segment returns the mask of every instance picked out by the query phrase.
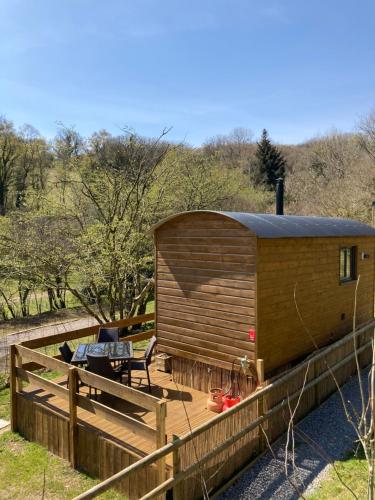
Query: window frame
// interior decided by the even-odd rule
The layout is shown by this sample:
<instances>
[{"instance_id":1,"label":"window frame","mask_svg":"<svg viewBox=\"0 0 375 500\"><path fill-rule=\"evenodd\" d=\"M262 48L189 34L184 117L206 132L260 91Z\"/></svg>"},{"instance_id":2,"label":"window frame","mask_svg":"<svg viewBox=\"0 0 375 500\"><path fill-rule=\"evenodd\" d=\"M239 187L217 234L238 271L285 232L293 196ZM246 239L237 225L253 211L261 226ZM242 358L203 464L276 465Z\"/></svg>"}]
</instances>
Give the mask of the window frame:
<instances>
[{"instance_id":1,"label":"window frame","mask_svg":"<svg viewBox=\"0 0 375 500\"><path fill-rule=\"evenodd\" d=\"M357 246L341 246L339 252L339 280L340 284L355 282L357 279ZM344 277L341 277L342 272L341 260L342 252L350 249L350 261L349 259L350 267L350 271L349 275L345 275ZM345 255L344 260L344 272L346 271L347 259L347 255Z\"/></svg>"}]
</instances>

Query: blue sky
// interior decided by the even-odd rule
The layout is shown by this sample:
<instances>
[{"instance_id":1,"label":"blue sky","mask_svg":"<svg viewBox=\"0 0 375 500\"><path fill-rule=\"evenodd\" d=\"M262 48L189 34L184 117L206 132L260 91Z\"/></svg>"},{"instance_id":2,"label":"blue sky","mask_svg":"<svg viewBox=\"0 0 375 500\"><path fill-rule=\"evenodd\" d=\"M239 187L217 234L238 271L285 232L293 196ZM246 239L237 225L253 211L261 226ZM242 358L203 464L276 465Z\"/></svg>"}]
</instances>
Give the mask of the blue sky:
<instances>
[{"instance_id":1,"label":"blue sky","mask_svg":"<svg viewBox=\"0 0 375 500\"><path fill-rule=\"evenodd\" d=\"M30 123L48 137L53 137L59 120L68 126L73 125L85 136L103 127L115 134L125 125L144 135L156 135L164 127L173 127L169 138L199 146L208 137L229 132L235 127L251 128L256 138L264 126L276 142L297 143L335 127L345 131L353 130L361 117L375 107L375 2L371 0L254 1L250 0L100 0L0 0L0 112L17 124Z\"/></svg>"}]
</instances>

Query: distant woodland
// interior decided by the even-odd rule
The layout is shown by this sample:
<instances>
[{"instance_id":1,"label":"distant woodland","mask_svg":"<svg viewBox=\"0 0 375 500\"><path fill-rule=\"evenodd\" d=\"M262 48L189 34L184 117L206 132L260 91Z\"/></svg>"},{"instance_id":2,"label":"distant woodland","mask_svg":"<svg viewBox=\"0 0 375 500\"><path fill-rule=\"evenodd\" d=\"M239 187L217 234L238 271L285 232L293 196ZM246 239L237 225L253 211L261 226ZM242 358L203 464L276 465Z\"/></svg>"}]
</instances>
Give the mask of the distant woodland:
<instances>
[{"instance_id":1,"label":"distant woodland","mask_svg":"<svg viewBox=\"0 0 375 500\"><path fill-rule=\"evenodd\" d=\"M153 298L153 243L148 229L156 222L170 214L187 210L206 209L258 212L274 212L274 180L280 176L285 178L286 203L285 213L292 214L348 217L370 222L371 203L375 198L375 111L363 119L356 132L350 134L333 131L298 145L275 145L265 129L261 137L254 137L250 130L238 128L226 135L210 138L200 147L170 143L166 129L156 138L144 138L125 128L114 136L103 129L89 137L82 137L77 130L60 125L53 141L44 139L30 124L16 129L11 121L0 117L0 321L78 305L100 322L144 312L147 302Z\"/></svg>"}]
</instances>

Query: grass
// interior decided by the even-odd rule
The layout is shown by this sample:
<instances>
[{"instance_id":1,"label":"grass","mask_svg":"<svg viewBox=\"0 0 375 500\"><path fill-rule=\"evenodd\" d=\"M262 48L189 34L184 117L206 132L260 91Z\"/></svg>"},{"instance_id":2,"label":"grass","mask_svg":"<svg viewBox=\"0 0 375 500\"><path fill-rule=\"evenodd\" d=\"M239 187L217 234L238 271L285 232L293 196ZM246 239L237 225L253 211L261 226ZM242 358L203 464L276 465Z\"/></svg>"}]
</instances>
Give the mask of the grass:
<instances>
[{"instance_id":1,"label":"grass","mask_svg":"<svg viewBox=\"0 0 375 500\"><path fill-rule=\"evenodd\" d=\"M146 306L146 314L151 313L155 311L155 301L153 300L151 301L149 301Z\"/></svg>"},{"instance_id":2,"label":"grass","mask_svg":"<svg viewBox=\"0 0 375 500\"><path fill-rule=\"evenodd\" d=\"M0 419L6 420L10 420L10 389L6 387L1 390L0 391Z\"/></svg>"},{"instance_id":3,"label":"grass","mask_svg":"<svg viewBox=\"0 0 375 500\"><path fill-rule=\"evenodd\" d=\"M357 457L352 455L345 460L335 462L335 466L344 483L352 489L358 499L367 499L367 465L363 454ZM338 498L342 500L350 499L354 498L353 494L341 483L335 471L331 468L327 476L322 481L312 494L308 496L308 500L330 500L334 498Z\"/></svg>"},{"instance_id":4,"label":"grass","mask_svg":"<svg viewBox=\"0 0 375 500\"><path fill-rule=\"evenodd\" d=\"M52 380L56 378L60 377L64 374L63 373L56 370L51 370L47 369L49 370L42 370L41 372L37 372L35 373L41 376L41 377L46 379L48 380Z\"/></svg>"},{"instance_id":5,"label":"grass","mask_svg":"<svg viewBox=\"0 0 375 500\"><path fill-rule=\"evenodd\" d=\"M52 357L60 354L59 347L63 344L61 343L57 343L59 344L54 344L35 349L44 354ZM87 343L91 343L96 341L96 335L89 335L89 336L71 340L68 343L70 347L73 351L77 348L79 344Z\"/></svg>"},{"instance_id":6,"label":"grass","mask_svg":"<svg viewBox=\"0 0 375 500\"><path fill-rule=\"evenodd\" d=\"M74 470L70 467L69 463L49 453L46 449L35 443L28 442L15 433L7 432L0 436L0 481L1 487L0 498L25 499L31 500L42 499L70 499L74 497L95 485L98 481ZM98 497L103 499L114 500L125 497L111 490Z\"/></svg>"},{"instance_id":7,"label":"grass","mask_svg":"<svg viewBox=\"0 0 375 500\"><path fill-rule=\"evenodd\" d=\"M6 420L10 420L10 390L5 376L0 376L0 419ZM55 370L44 370L37 373L44 378L51 380L58 377L62 375L61 373Z\"/></svg>"},{"instance_id":8,"label":"grass","mask_svg":"<svg viewBox=\"0 0 375 500\"><path fill-rule=\"evenodd\" d=\"M26 499L70 499L90 488L99 482L80 472L73 470L67 461L53 455L40 445L26 441L16 433L6 432L0 436L0 498ZM10 389L4 386L0 391L0 419L10 420ZM125 497L112 490L98 497L103 499L116 500ZM40 373L44 378L52 379L62 374L53 370Z\"/></svg>"},{"instance_id":9,"label":"grass","mask_svg":"<svg viewBox=\"0 0 375 500\"><path fill-rule=\"evenodd\" d=\"M46 289L36 289L30 293L28 298L29 316L37 316L41 313L45 313L50 311L50 306ZM12 280L2 285L2 289L18 315L21 315L20 301L18 291L18 282ZM76 297L72 295L70 291L66 291L65 300L67 308L73 308L80 305ZM8 313L9 318L11 318L10 310L4 305Z\"/></svg>"}]
</instances>

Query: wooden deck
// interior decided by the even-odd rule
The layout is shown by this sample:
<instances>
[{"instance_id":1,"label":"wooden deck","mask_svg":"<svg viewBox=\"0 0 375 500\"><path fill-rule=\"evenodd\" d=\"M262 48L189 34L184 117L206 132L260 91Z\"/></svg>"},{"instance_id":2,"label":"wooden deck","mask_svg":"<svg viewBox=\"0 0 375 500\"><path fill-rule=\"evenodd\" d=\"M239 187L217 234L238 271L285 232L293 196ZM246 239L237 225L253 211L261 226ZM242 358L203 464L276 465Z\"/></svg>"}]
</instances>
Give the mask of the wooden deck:
<instances>
[{"instance_id":1,"label":"wooden deck","mask_svg":"<svg viewBox=\"0 0 375 500\"><path fill-rule=\"evenodd\" d=\"M173 435L181 436L187 433L192 429L211 419L216 415L206 409L207 394L203 392L174 383L170 374L158 371L151 365L150 373L152 384L152 395L159 398L165 398L167 405L166 430L168 442L172 440ZM150 441L134 434L118 425L112 423L89 412L79 408L78 413L79 421L100 430L102 434L112 436L124 447L138 454L147 454L155 449ZM155 413L110 395L98 392L98 401L109 407L154 427L156 425L155 418ZM31 384L24 388L24 392L31 396L35 402L42 404L65 416L69 416L69 405L67 401L49 393L45 390L37 389ZM142 371L132 371L132 387L148 393L146 374ZM53 380L66 387L66 377ZM88 395L88 387L81 387L79 393Z\"/></svg>"}]
</instances>

